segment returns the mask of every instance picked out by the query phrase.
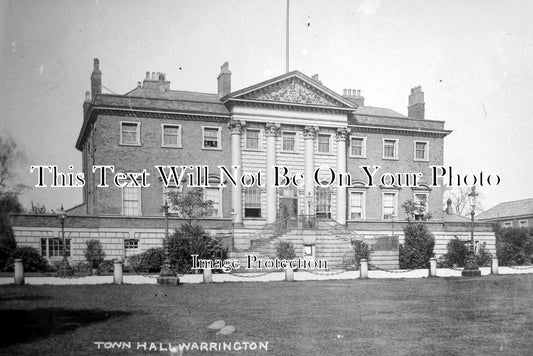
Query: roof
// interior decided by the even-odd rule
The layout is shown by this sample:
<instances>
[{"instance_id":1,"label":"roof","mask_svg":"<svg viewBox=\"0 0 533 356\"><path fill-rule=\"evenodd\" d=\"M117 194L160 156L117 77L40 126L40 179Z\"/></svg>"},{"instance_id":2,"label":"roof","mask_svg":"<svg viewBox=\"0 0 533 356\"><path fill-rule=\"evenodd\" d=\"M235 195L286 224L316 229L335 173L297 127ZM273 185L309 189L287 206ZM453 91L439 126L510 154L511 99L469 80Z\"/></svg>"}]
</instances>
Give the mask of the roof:
<instances>
[{"instance_id":1,"label":"roof","mask_svg":"<svg viewBox=\"0 0 533 356\"><path fill-rule=\"evenodd\" d=\"M407 116L401 114L395 111L390 109L377 107L367 106L359 106L355 111L355 115L372 116L397 117L395 118L407 118Z\"/></svg>"},{"instance_id":2,"label":"roof","mask_svg":"<svg viewBox=\"0 0 533 356\"><path fill-rule=\"evenodd\" d=\"M479 220L483 220L502 219L506 218L522 216L527 215L533 215L533 198L526 199L506 202L504 202L499 204L487 210L476 217Z\"/></svg>"},{"instance_id":3,"label":"roof","mask_svg":"<svg viewBox=\"0 0 533 356\"><path fill-rule=\"evenodd\" d=\"M451 213L453 214L450 214L444 213L444 221L447 222L467 222L471 221L470 219L463 216L458 215Z\"/></svg>"}]
</instances>

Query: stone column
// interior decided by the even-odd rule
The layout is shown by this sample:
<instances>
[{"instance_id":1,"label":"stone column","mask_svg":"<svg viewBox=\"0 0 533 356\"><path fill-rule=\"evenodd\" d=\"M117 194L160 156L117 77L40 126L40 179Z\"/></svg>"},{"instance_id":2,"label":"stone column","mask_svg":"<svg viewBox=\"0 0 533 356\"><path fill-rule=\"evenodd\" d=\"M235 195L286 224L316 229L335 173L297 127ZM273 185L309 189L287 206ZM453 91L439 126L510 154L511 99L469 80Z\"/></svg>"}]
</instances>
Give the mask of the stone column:
<instances>
[{"instance_id":1,"label":"stone column","mask_svg":"<svg viewBox=\"0 0 533 356\"><path fill-rule=\"evenodd\" d=\"M123 264L122 260L119 259L114 261L114 274L113 283L116 284L120 285L123 284Z\"/></svg>"},{"instance_id":2,"label":"stone column","mask_svg":"<svg viewBox=\"0 0 533 356\"><path fill-rule=\"evenodd\" d=\"M241 138L242 130L244 123L240 121L236 120L231 120L228 124L228 126L231 131L231 166L239 166L239 175L242 175L242 166L241 143ZM232 187L232 202L231 206L236 215L235 214L234 224L241 224L243 219L242 198L242 185L240 179L237 179L237 185ZM232 168L229 169L232 171Z\"/></svg>"},{"instance_id":3,"label":"stone column","mask_svg":"<svg viewBox=\"0 0 533 356\"><path fill-rule=\"evenodd\" d=\"M349 128L338 128L336 137L337 145L337 151L336 174L346 174L346 139L350 132ZM336 221L342 225L346 224L346 186L341 186L340 179L337 183L336 192Z\"/></svg>"},{"instance_id":4,"label":"stone column","mask_svg":"<svg viewBox=\"0 0 533 356\"><path fill-rule=\"evenodd\" d=\"M17 285L24 285L25 283L23 260L21 259L15 259L14 264L14 284Z\"/></svg>"},{"instance_id":5,"label":"stone column","mask_svg":"<svg viewBox=\"0 0 533 356\"><path fill-rule=\"evenodd\" d=\"M265 132L266 132L267 147L266 158L266 224L272 224L276 223L277 207L276 193L277 189L274 185L275 181L275 174L274 167L276 164L276 137L278 134L280 128L279 124L267 123Z\"/></svg>"},{"instance_id":6,"label":"stone column","mask_svg":"<svg viewBox=\"0 0 533 356\"><path fill-rule=\"evenodd\" d=\"M305 150L305 164L304 168L305 182L305 215L315 215L315 191L314 172L315 168L314 161L314 142L318 128L313 126L305 126L304 130Z\"/></svg>"}]
</instances>

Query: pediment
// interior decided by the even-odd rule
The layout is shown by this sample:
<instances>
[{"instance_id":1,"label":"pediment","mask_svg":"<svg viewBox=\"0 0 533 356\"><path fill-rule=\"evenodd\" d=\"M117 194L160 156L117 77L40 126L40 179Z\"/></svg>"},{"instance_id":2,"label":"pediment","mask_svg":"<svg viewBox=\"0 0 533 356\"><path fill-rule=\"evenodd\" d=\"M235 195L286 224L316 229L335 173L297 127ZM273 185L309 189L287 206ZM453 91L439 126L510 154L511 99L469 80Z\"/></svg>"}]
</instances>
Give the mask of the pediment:
<instances>
[{"instance_id":1,"label":"pediment","mask_svg":"<svg viewBox=\"0 0 533 356\"><path fill-rule=\"evenodd\" d=\"M320 106L344 108L349 108L353 106L343 98L337 94L317 83L302 74L298 72L292 75L279 78L274 78L280 80L265 82L240 91L231 96L232 99L273 103L288 104L294 104Z\"/></svg>"}]
</instances>

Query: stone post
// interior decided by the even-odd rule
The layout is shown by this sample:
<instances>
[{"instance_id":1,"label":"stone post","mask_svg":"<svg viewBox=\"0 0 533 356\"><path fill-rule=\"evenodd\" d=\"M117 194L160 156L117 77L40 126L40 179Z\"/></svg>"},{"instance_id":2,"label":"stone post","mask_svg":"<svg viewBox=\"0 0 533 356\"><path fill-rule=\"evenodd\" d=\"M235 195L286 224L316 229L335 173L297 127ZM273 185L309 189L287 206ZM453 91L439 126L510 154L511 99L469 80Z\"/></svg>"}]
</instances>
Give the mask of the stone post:
<instances>
[{"instance_id":1,"label":"stone post","mask_svg":"<svg viewBox=\"0 0 533 356\"><path fill-rule=\"evenodd\" d=\"M294 270L292 268L288 267L289 268L285 268L285 281L294 281Z\"/></svg>"},{"instance_id":2,"label":"stone post","mask_svg":"<svg viewBox=\"0 0 533 356\"><path fill-rule=\"evenodd\" d=\"M496 258L492 258L491 270L491 274L494 275L498 275L498 259Z\"/></svg>"},{"instance_id":3,"label":"stone post","mask_svg":"<svg viewBox=\"0 0 533 356\"><path fill-rule=\"evenodd\" d=\"M24 285L25 283L23 260L21 259L15 259L14 264L14 284L17 285Z\"/></svg>"},{"instance_id":4,"label":"stone post","mask_svg":"<svg viewBox=\"0 0 533 356\"><path fill-rule=\"evenodd\" d=\"M367 279L368 277L368 263L366 259L361 259L360 264L360 279Z\"/></svg>"},{"instance_id":5,"label":"stone post","mask_svg":"<svg viewBox=\"0 0 533 356\"><path fill-rule=\"evenodd\" d=\"M436 258L430 258L429 263L430 261L429 273L429 277L436 277L437 275L437 266L436 262L437 262Z\"/></svg>"},{"instance_id":6,"label":"stone post","mask_svg":"<svg viewBox=\"0 0 533 356\"><path fill-rule=\"evenodd\" d=\"M209 268L204 268L203 271L203 283L212 283L212 270Z\"/></svg>"},{"instance_id":7,"label":"stone post","mask_svg":"<svg viewBox=\"0 0 533 356\"><path fill-rule=\"evenodd\" d=\"M123 284L123 264L122 260L119 259L114 261L114 270L113 283L119 285Z\"/></svg>"}]
</instances>

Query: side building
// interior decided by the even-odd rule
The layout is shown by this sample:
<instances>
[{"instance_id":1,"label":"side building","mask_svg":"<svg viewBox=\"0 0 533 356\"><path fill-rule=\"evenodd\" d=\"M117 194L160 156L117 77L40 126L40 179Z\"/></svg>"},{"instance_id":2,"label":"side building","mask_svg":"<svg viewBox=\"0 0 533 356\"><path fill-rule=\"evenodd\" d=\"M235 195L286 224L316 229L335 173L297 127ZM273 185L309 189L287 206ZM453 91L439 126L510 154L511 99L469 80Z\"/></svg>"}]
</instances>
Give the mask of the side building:
<instances>
[{"instance_id":1,"label":"side building","mask_svg":"<svg viewBox=\"0 0 533 356\"><path fill-rule=\"evenodd\" d=\"M162 244L164 233L164 218L161 208L167 200L169 191L186 191L188 174L203 185L204 199L213 201L213 210L200 223L212 233L227 236L232 257L241 258L250 253L266 257L274 257L276 241L292 241L299 256L328 259L331 267L345 264L352 255L352 241L363 238L374 246L380 237L393 235L403 239L402 228L407 218L401 204L407 201L424 202L425 210L419 214L432 217L426 222L436 237L435 255L445 254L447 241L455 237L469 239L470 225L463 220L443 211L443 189L430 185L431 166L443 165L444 139L451 131L444 129L444 122L425 119L424 94L420 86L413 88L408 98L408 116L389 109L366 106L360 90L348 89L339 94L324 86L316 75L309 77L296 70L237 91L231 91L231 73L228 63L224 63L217 78L218 93L206 93L172 90L165 74L149 72L136 88L123 95L103 94L99 61L95 58L91 81L91 92L87 92L83 107L84 119L75 147L81 152L86 183L83 189L83 203L69 210L66 226L72 260L82 260L85 240L98 239L104 244L108 258L123 258ZM11 216L18 243L38 247L44 256L52 260L61 257L62 246L57 217L18 214ZM109 187L102 187L101 174L105 170L109 179L116 173L133 174L146 170L150 185L118 187L108 182ZM190 166L183 180L166 187L156 166ZM489 224L476 224L476 238L494 252L494 237ZM374 253L374 262L390 267L397 267L397 250L389 246L388 251ZM170 227L175 228L182 222L178 210L171 208ZM423 173L415 188L408 180L416 173ZM392 176L380 183L379 177L386 172L392 173L396 184L391 184ZM235 184L220 168L225 167L237 177ZM374 182L370 186L368 174L375 171ZM94 171L94 167L113 167L114 172L101 168ZM289 185L286 177L294 177Z\"/></svg>"}]
</instances>

